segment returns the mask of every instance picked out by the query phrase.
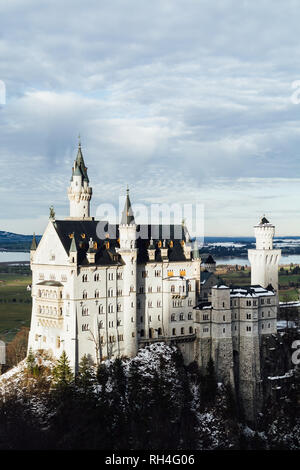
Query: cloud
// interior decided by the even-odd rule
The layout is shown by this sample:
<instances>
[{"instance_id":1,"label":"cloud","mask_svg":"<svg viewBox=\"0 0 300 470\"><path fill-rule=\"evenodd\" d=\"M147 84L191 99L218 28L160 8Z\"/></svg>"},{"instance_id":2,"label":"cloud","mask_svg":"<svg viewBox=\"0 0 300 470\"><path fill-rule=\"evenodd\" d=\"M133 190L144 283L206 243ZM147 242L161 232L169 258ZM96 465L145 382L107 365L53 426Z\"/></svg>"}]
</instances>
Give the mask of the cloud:
<instances>
[{"instance_id":1,"label":"cloud","mask_svg":"<svg viewBox=\"0 0 300 470\"><path fill-rule=\"evenodd\" d=\"M157 1L148 2L139 0L100 2L91 0L85 4L76 0L41 2L38 9L35 0L11 0L0 5L2 24L0 36L0 79L6 83L7 104L0 107L0 155L2 218L3 228L14 230L22 218L23 232L39 231L50 204L55 204L57 213L62 217L68 214L67 187L69 183L72 162L76 155L76 137L81 133L84 155L93 188L93 203L95 207L102 202L116 202L128 183L137 202L171 202L205 201L208 232L215 234L229 233L248 234L254 219L263 206L280 221L282 216L286 233L297 231L294 214L289 216L284 207L292 201L297 212L298 180L300 174L299 143L299 106L292 103L292 83L300 78L300 56L298 44L298 4L292 0L281 4L266 0L259 2L225 0L212 2L191 0Z\"/></svg>"}]
</instances>

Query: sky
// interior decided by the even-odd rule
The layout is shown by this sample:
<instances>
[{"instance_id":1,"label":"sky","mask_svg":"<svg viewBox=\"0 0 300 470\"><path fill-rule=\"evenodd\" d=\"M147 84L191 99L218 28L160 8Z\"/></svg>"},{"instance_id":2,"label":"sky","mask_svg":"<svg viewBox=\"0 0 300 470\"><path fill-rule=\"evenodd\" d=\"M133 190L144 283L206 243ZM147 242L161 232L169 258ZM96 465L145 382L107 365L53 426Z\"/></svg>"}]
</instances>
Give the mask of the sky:
<instances>
[{"instance_id":1,"label":"sky","mask_svg":"<svg viewBox=\"0 0 300 470\"><path fill-rule=\"evenodd\" d=\"M299 201L300 197L300 13L298 1L186 0L58 0L12 0L0 3L0 103L4 85L6 99L0 106L0 229L20 233L42 233L47 225L50 204L54 206L57 220L69 215L67 192L80 133L83 153L93 191L92 216L103 202L117 205L129 184L132 202L148 206L153 203L202 205L204 212L204 234L208 236L253 236L253 227L264 213L275 226L277 235L300 235Z\"/></svg>"}]
</instances>

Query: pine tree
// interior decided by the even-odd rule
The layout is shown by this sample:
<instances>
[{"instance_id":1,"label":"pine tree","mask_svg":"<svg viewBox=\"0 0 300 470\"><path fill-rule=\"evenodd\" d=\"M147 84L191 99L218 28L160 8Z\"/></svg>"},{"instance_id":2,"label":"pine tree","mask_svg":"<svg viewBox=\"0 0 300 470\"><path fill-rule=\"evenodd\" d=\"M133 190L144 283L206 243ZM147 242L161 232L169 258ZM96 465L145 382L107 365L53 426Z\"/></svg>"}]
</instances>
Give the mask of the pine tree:
<instances>
[{"instance_id":1,"label":"pine tree","mask_svg":"<svg viewBox=\"0 0 300 470\"><path fill-rule=\"evenodd\" d=\"M33 353L32 348L30 348L26 360L27 369L27 373L32 374L34 373L35 367L36 366L35 361L35 357Z\"/></svg>"},{"instance_id":2,"label":"pine tree","mask_svg":"<svg viewBox=\"0 0 300 470\"><path fill-rule=\"evenodd\" d=\"M91 361L87 355L84 355L81 360L79 366L78 374L76 378L76 383L80 391L85 395L86 395L90 394L93 390L95 382L95 375L93 366L91 362Z\"/></svg>"},{"instance_id":3,"label":"pine tree","mask_svg":"<svg viewBox=\"0 0 300 470\"><path fill-rule=\"evenodd\" d=\"M64 350L57 363L53 370L53 381L55 388L65 388L73 384L74 378L74 376L70 367L70 364L65 351Z\"/></svg>"}]
</instances>

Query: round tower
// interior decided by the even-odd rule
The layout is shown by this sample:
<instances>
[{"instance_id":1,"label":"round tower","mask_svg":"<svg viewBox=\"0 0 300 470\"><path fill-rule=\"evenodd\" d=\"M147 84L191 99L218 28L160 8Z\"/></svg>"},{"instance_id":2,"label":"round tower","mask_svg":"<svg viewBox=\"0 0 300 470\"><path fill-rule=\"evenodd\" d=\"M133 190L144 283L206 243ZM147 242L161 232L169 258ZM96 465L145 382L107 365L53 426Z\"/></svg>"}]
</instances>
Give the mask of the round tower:
<instances>
[{"instance_id":1,"label":"round tower","mask_svg":"<svg viewBox=\"0 0 300 470\"><path fill-rule=\"evenodd\" d=\"M134 357L137 353L138 348L137 329L136 291L137 289L137 259L136 236L136 226L134 217L129 196L129 190L127 187L127 194L124 208L119 226L119 232L120 246L119 251L125 263L123 270L123 284L124 306L124 355L130 357Z\"/></svg>"},{"instance_id":2,"label":"round tower","mask_svg":"<svg viewBox=\"0 0 300 470\"><path fill-rule=\"evenodd\" d=\"M278 288L278 266L281 255L281 250L277 249L273 249L273 239L275 232L275 226L270 223L265 217L261 218L260 223L254 226L254 231L256 239L256 249L252 249L248 250L248 256L251 266L251 285L260 285L265 288L271 285L277 292Z\"/></svg>"}]
</instances>

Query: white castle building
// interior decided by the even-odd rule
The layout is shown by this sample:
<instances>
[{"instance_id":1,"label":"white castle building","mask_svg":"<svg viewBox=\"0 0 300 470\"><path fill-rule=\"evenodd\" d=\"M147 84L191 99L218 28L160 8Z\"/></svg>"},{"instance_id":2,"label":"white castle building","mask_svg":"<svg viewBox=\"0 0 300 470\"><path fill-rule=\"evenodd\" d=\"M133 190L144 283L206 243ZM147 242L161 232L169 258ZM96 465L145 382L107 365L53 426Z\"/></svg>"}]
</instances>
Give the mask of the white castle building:
<instances>
[{"instance_id":1,"label":"white castle building","mask_svg":"<svg viewBox=\"0 0 300 470\"><path fill-rule=\"evenodd\" d=\"M52 209L48 225L39 244L33 239L30 255L32 274L32 314L28 348L34 350L48 350L56 359L65 350L75 372L81 359L86 353L96 364L107 358L136 355L138 348L155 341L162 341L179 346L187 363L195 360L205 369L210 357L214 360L218 379L230 381L238 391L246 409L253 410L253 402L259 393L260 373L260 337L276 333L278 270L280 250L272 250L274 227L264 217L255 229L257 243L256 250L249 250L252 272L251 287L233 288L222 285L213 287L210 302L199 303L200 293L201 260L197 246L192 243L185 225L136 225L128 191L120 225L112 225L107 221L96 221L90 215L90 204L92 193L80 145L74 164L68 194L70 205L70 215L64 220L56 220ZM105 231L106 237L97 236Z\"/></svg>"}]
</instances>

